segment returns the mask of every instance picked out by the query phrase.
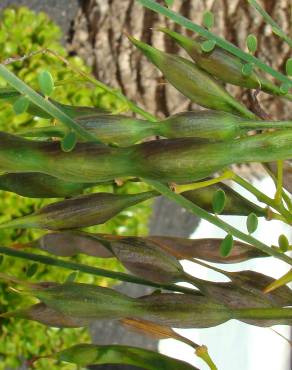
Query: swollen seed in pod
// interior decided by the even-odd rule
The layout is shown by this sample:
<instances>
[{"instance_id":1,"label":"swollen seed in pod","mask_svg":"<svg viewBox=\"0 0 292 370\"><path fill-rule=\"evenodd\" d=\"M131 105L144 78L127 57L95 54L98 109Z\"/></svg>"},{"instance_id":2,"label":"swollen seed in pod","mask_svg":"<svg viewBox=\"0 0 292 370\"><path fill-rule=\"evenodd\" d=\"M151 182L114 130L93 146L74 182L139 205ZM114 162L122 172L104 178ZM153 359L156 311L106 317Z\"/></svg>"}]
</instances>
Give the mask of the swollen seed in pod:
<instances>
[{"instance_id":1,"label":"swollen seed in pod","mask_svg":"<svg viewBox=\"0 0 292 370\"><path fill-rule=\"evenodd\" d=\"M265 92L274 95L279 96L283 95L280 88L254 71L247 75L242 74L242 70L245 64L241 59L225 50L220 47L215 46L210 52L204 52L202 49L202 44L207 40L199 36L197 39L192 39L174 31L164 28L159 29L176 41L180 46L186 50L186 51L199 67L213 76L224 82L243 87L254 89L260 89ZM292 99L292 95L289 94L284 97L290 100Z\"/></svg>"},{"instance_id":2,"label":"swollen seed in pod","mask_svg":"<svg viewBox=\"0 0 292 370\"><path fill-rule=\"evenodd\" d=\"M216 110L224 111L241 115L247 118L255 118L255 115L244 106L237 101L210 75L199 68L195 64L184 58L171 54L165 53L147 44L132 37L129 37L130 41L157 67L158 67L168 81L178 90L192 101L204 107Z\"/></svg>"},{"instance_id":3,"label":"swollen seed in pod","mask_svg":"<svg viewBox=\"0 0 292 370\"><path fill-rule=\"evenodd\" d=\"M251 213L255 214L259 217L265 217L267 214L266 210L260 207L247 199L227 185L223 183L219 183L207 187L194 190L187 191L182 193L183 196L192 202L203 208L209 212L213 213L213 206L212 204L215 193L220 190L223 190L226 196L225 201L224 208L221 213L223 215L230 215L247 216Z\"/></svg>"},{"instance_id":4,"label":"swollen seed in pod","mask_svg":"<svg viewBox=\"0 0 292 370\"><path fill-rule=\"evenodd\" d=\"M190 259L197 258L211 262L228 264L229 263L236 263L246 261L253 258L266 257L267 255L252 246L236 240L235 239L233 247L229 255L226 257L221 256L219 249L223 239L214 238L196 239L188 239L176 237L160 236L151 236L146 238L156 243L161 248L165 250L165 251L179 259Z\"/></svg>"},{"instance_id":5,"label":"swollen seed in pod","mask_svg":"<svg viewBox=\"0 0 292 370\"><path fill-rule=\"evenodd\" d=\"M149 199L157 195L156 191L151 191L142 193L125 195L106 193L100 193L85 195L51 204L42 208L33 214L15 219L1 224L0 228L12 227L23 228L39 228L57 230L79 228L104 223L113 217L124 209Z\"/></svg>"},{"instance_id":6,"label":"swollen seed in pod","mask_svg":"<svg viewBox=\"0 0 292 370\"><path fill-rule=\"evenodd\" d=\"M139 317L141 313L139 306L135 301L135 300L111 289L87 284L65 282L64 284L55 284L52 286L40 285L36 287L32 287L29 292L36 297L50 308L59 312L66 316L90 319L120 319L126 317Z\"/></svg>"},{"instance_id":7,"label":"swollen seed in pod","mask_svg":"<svg viewBox=\"0 0 292 370\"><path fill-rule=\"evenodd\" d=\"M240 124L242 118L236 115L230 113L211 110L203 110L205 111L183 112L169 117L159 123L156 127L156 133L161 136L168 138L191 137L206 139L213 141L225 140L237 137L247 130L241 129Z\"/></svg>"},{"instance_id":8,"label":"swollen seed in pod","mask_svg":"<svg viewBox=\"0 0 292 370\"><path fill-rule=\"evenodd\" d=\"M11 312L4 313L0 317L10 318L11 317L16 318L20 318L35 321L47 326L51 327L64 328L72 328L85 327L89 325L91 321L90 319L82 318L71 317L53 309L47 306L43 303L38 303L26 309L22 309Z\"/></svg>"},{"instance_id":9,"label":"swollen seed in pod","mask_svg":"<svg viewBox=\"0 0 292 370\"><path fill-rule=\"evenodd\" d=\"M134 366L133 369L135 368L151 370L198 370L197 368L183 361L172 358L153 351L135 347L116 345L79 344L62 351L56 354L56 358L60 361L71 363L84 367L88 365L103 365L112 364L125 365L125 369Z\"/></svg>"},{"instance_id":10,"label":"swollen seed in pod","mask_svg":"<svg viewBox=\"0 0 292 370\"><path fill-rule=\"evenodd\" d=\"M79 231L71 232L73 231L66 231L62 232L55 232L43 235L39 239L27 244L28 246L41 249L47 252L58 256L65 257L71 257L80 253L83 253L87 255L103 258L108 258L113 257L113 254L96 238L95 234L92 234Z\"/></svg>"},{"instance_id":11,"label":"swollen seed in pod","mask_svg":"<svg viewBox=\"0 0 292 370\"><path fill-rule=\"evenodd\" d=\"M150 240L146 241L141 238L139 239L135 237L127 237L118 240L110 242L110 247L113 253L117 258L129 271L138 276L155 282L164 284L167 283L171 283L183 280L184 273L181 265L176 258L158 247L155 243L151 242Z\"/></svg>"},{"instance_id":12,"label":"swollen seed in pod","mask_svg":"<svg viewBox=\"0 0 292 370\"><path fill-rule=\"evenodd\" d=\"M214 300L204 296L188 294L183 294L163 293L160 294L145 296L139 299L144 308L145 312L143 318L144 320L148 320L161 325L178 328L205 328L219 325L227 321L232 318L231 310L219 302L215 302Z\"/></svg>"},{"instance_id":13,"label":"swollen seed in pod","mask_svg":"<svg viewBox=\"0 0 292 370\"><path fill-rule=\"evenodd\" d=\"M82 193L85 189L93 186L93 183L89 183L67 182L52 176L41 173L34 172L32 173L23 173L11 173L0 175L0 189L18 194L25 197L36 198L60 198L76 196Z\"/></svg>"}]
</instances>

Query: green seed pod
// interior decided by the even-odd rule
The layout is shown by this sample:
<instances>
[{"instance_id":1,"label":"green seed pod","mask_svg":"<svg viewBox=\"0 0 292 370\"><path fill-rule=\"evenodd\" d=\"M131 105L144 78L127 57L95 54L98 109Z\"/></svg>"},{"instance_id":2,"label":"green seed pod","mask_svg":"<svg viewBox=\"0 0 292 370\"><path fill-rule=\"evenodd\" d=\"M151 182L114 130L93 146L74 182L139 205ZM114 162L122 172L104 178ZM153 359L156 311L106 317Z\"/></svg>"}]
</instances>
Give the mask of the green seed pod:
<instances>
[{"instance_id":1,"label":"green seed pod","mask_svg":"<svg viewBox=\"0 0 292 370\"><path fill-rule=\"evenodd\" d=\"M97 114L99 115L79 117L76 121L85 129L105 144L116 144L120 146L129 146L145 138L156 135L155 130L156 125L147 121L121 115ZM25 137L64 137L66 132L65 128L60 126L56 127L48 126L50 127L34 128L28 131L21 132L20 134Z\"/></svg>"},{"instance_id":2,"label":"green seed pod","mask_svg":"<svg viewBox=\"0 0 292 370\"><path fill-rule=\"evenodd\" d=\"M67 282L63 284L38 284L28 289L29 292L39 299L49 307L57 311L66 316L89 319L120 319L129 316L140 316L142 311L140 310L139 305L135 300L111 289L87 284Z\"/></svg>"},{"instance_id":3,"label":"green seed pod","mask_svg":"<svg viewBox=\"0 0 292 370\"><path fill-rule=\"evenodd\" d=\"M13 173L5 174L0 176L0 189L18 194L25 197L36 198L46 198L69 197L78 195L82 193L84 189L93 186L93 183L88 183L66 182L55 177L40 173Z\"/></svg>"},{"instance_id":4,"label":"green seed pod","mask_svg":"<svg viewBox=\"0 0 292 370\"><path fill-rule=\"evenodd\" d=\"M204 296L194 296L190 294L180 294L165 293L161 294L155 294L138 299L143 305L145 312L142 318L162 325L178 328L204 328L216 326L232 318L232 312L222 304Z\"/></svg>"},{"instance_id":5,"label":"green seed pod","mask_svg":"<svg viewBox=\"0 0 292 370\"><path fill-rule=\"evenodd\" d=\"M79 344L62 351L56 354L56 358L60 361L64 361L82 366L93 365L120 364L137 366L137 367L149 370L198 370L197 368L183 361L171 358L156 352L140 348L127 346L112 345Z\"/></svg>"},{"instance_id":6,"label":"green seed pod","mask_svg":"<svg viewBox=\"0 0 292 370\"><path fill-rule=\"evenodd\" d=\"M220 254L219 247L223 239L212 238L198 239L187 239L175 237L159 236L151 236L146 238L155 242L158 246L177 258L180 259L189 259L198 258L206 261L218 263L236 263L246 261L253 258L266 257L267 255L250 245L235 240L231 253L226 257L222 257Z\"/></svg>"},{"instance_id":7,"label":"green seed pod","mask_svg":"<svg viewBox=\"0 0 292 370\"><path fill-rule=\"evenodd\" d=\"M290 100L292 99L292 94L283 95L280 88L258 74L254 71L247 75L243 75L242 71L245 65L246 65L244 61L225 50L216 46L209 52L204 52L201 45L205 40L201 37L194 40L176 32L165 28L159 29L173 39L185 50L201 69L209 73L213 76L224 82L243 87L253 89L260 89L266 93L278 96L282 96Z\"/></svg>"},{"instance_id":8,"label":"green seed pod","mask_svg":"<svg viewBox=\"0 0 292 370\"><path fill-rule=\"evenodd\" d=\"M114 257L112 253L96 238L94 234L87 233L78 231L74 232L70 231L64 232L55 232L44 235L39 239L29 243L25 246L42 249L47 252L58 256L65 257L70 257L80 253L83 253L92 256L103 258L107 258Z\"/></svg>"},{"instance_id":9,"label":"green seed pod","mask_svg":"<svg viewBox=\"0 0 292 370\"><path fill-rule=\"evenodd\" d=\"M43 303L38 303L26 309L22 309L0 315L0 317L9 318L11 317L16 318L20 318L35 321L47 326L61 328L72 328L85 327L89 325L91 320L84 318L79 318L67 316L47 306Z\"/></svg>"},{"instance_id":10,"label":"green seed pod","mask_svg":"<svg viewBox=\"0 0 292 370\"><path fill-rule=\"evenodd\" d=\"M52 103L60 109L71 117L74 118L102 113L105 113L105 110L99 108L91 107L73 106L59 103L50 98L51 103ZM10 88L0 88L0 100L7 100L13 104L21 95L18 91L14 89L9 87ZM31 102L30 101L28 107L26 111L32 115L37 116L43 118L52 119L51 115L44 111L42 109Z\"/></svg>"},{"instance_id":11,"label":"green seed pod","mask_svg":"<svg viewBox=\"0 0 292 370\"><path fill-rule=\"evenodd\" d=\"M121 238L116 241L111 241L109 246L113 253L122 264L131 272L136 275L154 282L165 284L169 284L183 280L184 273L181 265L175 257L167 253L161 249L154 243L153 244L150 240L146 241L141 238L131 237L124 238Z\"/></svg>"},{"instance_id":12,"label":"green seed pod","mask_svg":"<svg viewBox=\"0 0 292 370\"><path fill-rule=\"evenodd\" d=\"M15 219L1 224L0 228L31 228L29 227L57 230L78 228L90 226L106 222L124 209L156 196L158 192L152 191L142 193L122 195L107 193L98 193L85 195L51 204L42 208L33 214Z\"/></svg>"},{"instance_id":13,"label":"green seed pod","mask_svg":"<svg viewBox=\"0 0 292 370\"><path fill-rule=\"evenodd\" d=\"M208 108L242 115L247 118L255 118L255 115L244 106L237 101L214 79L209 74L198 68L195 64L184 58L174 55L165 53L132 37L129 37L130 41L154 64L158 67L168 81L178 90L192 101L204 107Z\"/></svg>"},{"instance_id":14,"label":"green seed pod","mask_svg":"<svg viewBox=\"0 0 292 370\"><path fill-rule=\"evenodd\" d=\"M167 182L184 183L193 182L205 178L218 171L232 164L247 162L267 162L292 158L292 130L283 130L250 136L231 141L210 143L200 142L196 139L187 138L152 141L124 148L116 148L90 142L76 144L75 148L70 152L63 152L57 142L44 142L27 140L7 133L0 133L0 170L8 172L41 172L71 182L105 182L124 177L140 177Z\"/></svg>"},{"instance_id":15,"label":"green seed pod","mask_svg":"<svg viewBox=\"0 0 292 370\"><path fill-rule=\"evenodd\" d=\"M189 200L203 208L209 212L213 213L212 204L212 200L215 193L221 189L225 191L226 197L224 209L221 213L223 215L230 215L247 216L251 213L255 214L259 217L265 217L267 214L266 210L258 206L245 198L237 192L230 187L222 183L218 183L204 188L183 192L182 195Z\"/></svg>"}]
</instances>

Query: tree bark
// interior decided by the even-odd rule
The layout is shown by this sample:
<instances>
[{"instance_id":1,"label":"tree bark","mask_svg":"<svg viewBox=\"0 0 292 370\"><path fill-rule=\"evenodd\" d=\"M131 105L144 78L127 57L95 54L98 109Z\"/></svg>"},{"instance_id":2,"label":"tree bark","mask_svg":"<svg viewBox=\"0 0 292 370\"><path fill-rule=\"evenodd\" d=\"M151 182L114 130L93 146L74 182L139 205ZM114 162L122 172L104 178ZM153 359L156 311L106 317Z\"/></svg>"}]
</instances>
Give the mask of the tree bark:
<instances>
[{"instance_id":1,"label":"tree bark","mask_svg":"<svg viewBox=\"0 0 292 370\"><path fill-rule=\"evenodd\" d=\"M198 107L191 103L171 86L164 81L159 71L154 67L131 45L126 36L126 32L165 51L185 55L180 49L163 34L155 30L159 26L166 26L190 35L192 34L183 30L177 25L155 13L140 6L136 0L84 0L75 24L76 31L72 38L71 48L86 59L92 67L97 78L110 85L121 89L123 93L146 109L160 117L189 109ZM197 23L202 24L202 16L205 10L212 10L215 15L215 23L214 32L246 50L245 41L248 34L252 33L258 36L258 49L257 56L277 69L284 71L285 61L290 55L290 47L272 33L271 29L245 0L202 0L198 1L186 0L175 0L173 9ZM290 32L289 28L291 20L291 5L290 0L280 0L274 1L266 0L261 2L264 7L280 25L286 33ZM271 97L265 94L260 94L259 100L263 106L273 118L288 118L291 105L282 99ZM238 98L243 100L247 105L251 105L251 96L242 89L228 86L229 90Z\"/></svg>"}]
</instances>

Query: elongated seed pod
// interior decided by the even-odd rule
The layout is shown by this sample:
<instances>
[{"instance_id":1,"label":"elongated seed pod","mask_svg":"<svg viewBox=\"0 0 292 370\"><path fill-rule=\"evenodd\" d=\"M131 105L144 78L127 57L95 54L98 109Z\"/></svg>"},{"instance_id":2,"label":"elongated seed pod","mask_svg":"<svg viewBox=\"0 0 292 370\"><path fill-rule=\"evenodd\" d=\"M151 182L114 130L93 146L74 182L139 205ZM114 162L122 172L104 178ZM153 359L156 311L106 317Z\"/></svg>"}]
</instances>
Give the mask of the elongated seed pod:
<instances>
[{"instance_id":1,"label":"elongated seed pod","mask_svg":"<svg viewBox=\"0 0 292 370\"><path fill-rule=\"evenodd\" d=\"M250 130L281 129L292 128L292 121L261 121L245 120L241 117L230 113L211 110L183 112L169 117L157 123L140 120L120 115L98 114L100 115L80 117L76 120L82 127L104 143L109 144L116 144L120 146L126 146L131 145L148 137L156 135L168 138L180 138L191 137L201 139L206 139L212 141L220 141L232 139L244 135ZM45 138L58 137L63 138L67 132L65 127L61 126L51 126L35 128L17 133L24 137L36 137Z\"/></svg>"},{"instance_id":2,"label":"elongated seed pod","mask_svg":"<svg viewBox=\"0 0 292 370\"><path fill-rule=\"evenodd\" d=\"M101 113L105 113L104 109L92 107L74 106L60 103L52 99L49 100L60 109L68 115L73 118ZM0 88L0 100L6 100L13 103L22 95L14 89L9 87L10 88ZM49 119L53 117L39 107L31 102L29 104L27 111L31 114L39 117Z\"/></svg>"},{"instance_id":3,"label":"elongated seed pod","mask_svg":"<svg viewBox=\"0 0 292 370\"><path fill-rule=\"evenodd\" d=\"M190 259L197 258L211 262L228 264L229 263L236 263L246 261L253 258L266 257L267 255L250 245L238 241L234 241L234 244L230 254L226 257L221 256L220 251L220 246L222 242L222 239L216 238L194 239L186 239L177 237L157 236L150 236L146 238L153 241L163 249L172 255L179 259Z\"/></svg>"},{"instance_id":4,"label":"elongated seed pod","mask_svg":"<svg viewBox=\"0 0 292 370\"><path fill-rule=\"evenodd\" d=\"M95 184L91 183L87 183L67 182L52 176L36 172L34 173L13 173L5 174L0 176L0 189L18 194L25 197L36 198L45 198L70 197L78 195L82 193L84 189L91 187Z\"/></svg>"},{"instance_id":5,"label":"elongated seed pod","mask_svg":"<svg viewBox=\"0 0 292 370\"><path fill-rule=\"evenodd\" d=\"M243 87L253 89L260 89L267 93L278 96L282 96L290 100L292 99L292 95L290 94L285 95L281 92L280 88L254 71L250 75L246 76L241 72L245 64L241 59L221 48L215 46L213 50L209 52L204 52L201 45L204 40L201 36L196 39L192 39L174 31L164 28L159 29L173 39L186 51L199 67L224 82Z\"/></svg>"},{"instance_id":6,"label":"elongated seed pod","mask_svg":"<svg viewBox=\"0 0 292 370\"><path fill-rule=\"evenodd\" d=\"M120 262L131 272L136 275L154 282L165 284L165 283L169 284L175 282L182 281L184 274L182 266L175 257L159 248L156 244L141 238L129 237L125 238L120 238L119 240L110 242L109 247Z\"/></svg>"},{"instance_id":7,"label":"elongated seed pod","mask_svg":"<svg viewBox=\"0 0 292 370\"><path fill-rule=\"evenodd\" d=\"M183 361L171 358L156 352L136 347L113 345L78 344L62 351L55 355L59 361L63 361L76 364L81 366L94 365L119 364L131 365L143 368L149 370L198 370L197 368Z\"/></svg>"},{"instance_id":8,"label":"elongated seed pod","mask_svg":"<svg viewBox=\"0 0 292 370\"><path fill-rule=\"evenodd\" d=\"M120 146L129 146L145 138L155 135L155 127L158 125L148 121L121 115L99 114L97 115L79 117L76 121L86 130L106 144L117 144ZM23 136L28 137L64 137L66 133L66 129L60 126L59 127L53 126L49 126L50 127L35 128L19 133Z\"/></svg>"},{"instance_id":9,"label":"elongated seed pod","mask_svg":"<svg viewBox=\"0 0 292 370\"><path fill-rule=\"evenodd\" d=\"M114 257L113 253L107 248L98 240L101 238L96 238L95 234L78 231L64 231L62 232L54 232L44 235L38 239L32 242L27 243L25 246L42 249L47 252L58 256L67 257L71 257L79 253L83 253L92 256L103 258L107 258Z\"/></svg>"},{"instance_id":10,"label":"elongated seed pod","mask_svg":"<svg viewBox=\"0 0 292 370\"><path fill-rule=\"evenodd\" d=\"M13 317L14 318L21 318L29 320L36 321L44 325L52 327L63 328L75 328L88 326L90 324L91 320L84 318L71 317L53 309L47 306L43 303L38 303L26 309L22 309L6 313L1 315L0 317L7 318Z\"/></svg>"},{"instance_id":11,"label":"elongated seed pod","mask_svg":"<svg viewBox=\"0 0 292 370\"><path fill-rule=\"evenodd\" d=\"M63 152L60 148L59 143L53 142L43 142L27 140L7 133L0 133L0 170L10 172L39 172L48 174L70 182L105 182L124 177L142 177L167 182L185 183L203 179L232 164L247 162L265 162L288 159L292 157L292 130L284 130L282 131L270 132L223 142L200 142L196 139L189 138L177 139L157 140L124 148L115 148L100 144L91 143L78 143L71 152Z\"/></svg>"},{"instance_id":12,"label":"elongated seed pod","mask_svg":"<svg viewBox=\"0 0 292 370\"><path fill-rule=\"evenodd\" d=\"M42 208L36 212L30 215L22 217L0 224L0 228L14 227L19 228L29 228L31 227L55 230L69 229L85 227L103 223L109 220L124 209L156 196L158 192L152 191L134 194L124 194L98 193L85 195L51 204Z\"/></svg>"},{"instance_id":13,"label":"elongated seed pod","mask_svg":"<svg viewBox=\"0 0 292 370\"><path fill-rule=\"evenodd\" d=\"M193 190L188 191L181 193L184 197L208 211L208 212L213 213L213 209L212 202L214 195L217 191L221 189L225 192L226 196L225 205L223 210L220 214L226 215L230 215L247 216L251 213L255 213L259 217L263 217L267 216L267 210L260 207L250 201L228 186L223 183L218 183L204 188Z\"/></svg>"},{"instance_id":14,"label":"elongated seed pod","mask_svg":"<svg viewBox=\"0 0 292 370\"><path fill-rule=\"evenodd\" d=\"M204 107L208 108L242 115L247 118L255 118L255 115L244 106L237 101L210 75L199 68L193 63L186 59L172 54L165 53L141 41L129 36L130 41L154 64L158 67L168 81L178 90L192 101Z\"/></svg>"}]
</instances>

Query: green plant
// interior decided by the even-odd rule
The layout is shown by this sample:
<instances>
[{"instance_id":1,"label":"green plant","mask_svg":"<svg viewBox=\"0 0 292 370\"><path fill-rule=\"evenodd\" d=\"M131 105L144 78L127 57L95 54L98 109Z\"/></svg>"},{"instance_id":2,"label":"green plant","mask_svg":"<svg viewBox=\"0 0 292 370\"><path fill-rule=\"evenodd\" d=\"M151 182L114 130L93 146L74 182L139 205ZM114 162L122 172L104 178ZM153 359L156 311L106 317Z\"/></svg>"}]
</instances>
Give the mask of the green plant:
<instances>
[{"instance_id":1,"label":"green plant","mask_svg":"<svg viewBox=\"0 0 292 370\"><path fill-rule=\"evenodd\" d=\"M120 134L116 135L113 146L108 135L114 131L115 124L144 125L144 121L128 120L118 115L96 114L85 122L106 122L105 129L88 134L91 128L79 124L85 118L67 115L66 107L53 103L27 86L25 82L10 73L4 65L0 65L0 74L18 93L13 90L8 93L15 97L20 92L29 101L16 109L33 107L71 126L68 134L63 127L56 129L48 127L27 131L26 136L35 136L39 140L28 140L18 136L1 133L0 168L8 172L37 173L56 178L69 190L72 183L111 186L122 179L126 184L118 189L118 193L128 193L128 184L154 189L150 196L161 194L181 205L191 212L226 231L226 238L193 242L187 240L162 236L155 237L119 236L112 233L79 230L79 226L88 226L87 214L83 214L78 225L72 215L69 221L74 221L69 231L66 223L52 223L49 210L59 213L66 211L67 201L54 203L32 216L17 219L0 226L23 225L23 221L35 219L44 214L48 219L45 227L58 231L29 242L18 242L18 247L38 248L58 256L73 257L80 253L102 258L115 257L132 275L104 269L76 262L6 247L0 247L0 253L32 262L62 267L96 276L102 276L168 290L172 293L157 292L143 297L131 298L104 287L73 281L77 276L71 274L66 282L39 282L40 276L32 283L4 274L0 276L8 284L19 284L28 296L38 298L40 302L24 309L2 314L2 318L21 317L59 327L85 326L92 320L101 318L114 319L141 331L164 337L173 337L191 345L211 369L216 369L206 348L174 334L170 327L197 328L214 326L233 319L261 327L268 327L276 324L291 325L291 290L285 284L291 277L290 272L277 282L268 276L250 271L227 272L197 259L215 262L233 263L264 255L273 257L292 265L291 257L284 253L291 249L284 235L279 237L279 247L269 246L252 236L257 227L259 216L266 216L269 220L277 219L291 225L292 220L290 195L283 189L283 160L292 158L290 122L265 122L224 91L215 79L201 69L205 66L165 53L129 36L130 41L156 65L176 88L192 100L206 107L221 111L220 113L208 112L203 120L201 112L168 118L159 125L169 125L163 136L171 135L171 124L177 124L182 134L174 139L161 139L118 148ZM204 17L204 27L199 26L152 0L137 0L143 5L170 18L181 25L199 33L205 40L200 47L217 73L215 77L224 80L228 66L224 65L223 71L216 67L212 54L219 46L237 67L237 78L231 82L243 85L256 67L260 68L282 81L281 89L263 82L263 89L276 96L283 94L289 100L290 78L278 72L252 56L258 46L254 36L249 36L247 42L250 53L246 53L212 33L213 17L209 12ZM128 355L138 350L142 361L138 364L152 369L158 356L135 348L107 347L81 344L47 356L78 364L130 361ZM275 159L278 164L275 198L270 198L228 168L232 163L253 162L267 162ZM119 99L123 108L131 110L147 119L147 128L155 129L155 118L116 91L93 79L87 72L67 62L66 64L85 79ZM223 274L231 281L227 283L211 282L186 274L179 261L185 258ZM266 205L266 209L259 208L220 183L227 179L236 182L253 194ZM223 211L246 215L247 232L243 232L219 218ZM57 83L46 74L46 82L49 86L41 86L42 93L50 94ZM223 123L230 124L232 135L221 131L213 117L221 117ZM150 134L147 130L141 137L132 129L127 132L133 143ZM108 203L103 201L103 195L95 195L100 211L106 213ZM188 282L199 289L184 288L174 284L183 281ZM264 132L247 134L248 130L259 126ZM85 197L79 197L69 201L80 206ZM32 57L39 57L43 52L33 52L22 60ZM64 61L62 56L49 49L48 53ZM104 362L99 360L99 350L106 354ZM197 243L204 244L205 250L198 252ZM60 140L50 140L56 131ZM208 180L218 170L221 176ZM180 38L167 30L163 31L181 41ZM6 90L2 90L2 97L10 98ZM35 270L32 264L27 275ZM199 135L193 128L201 128ZM275 130L266 133L267 127ZM205 86L213 87L211 93ZM235 204L229 203L232 196ZM194 43L184 39L188 45ZM122 361L122 350L126 354ZM239 71L244 78L238 78ZM16 154L19 160L13 161ZM43 360L39 357L31 360Z\"/></svg>"},{"instance_id":2,"label":"green plant","mask_svg":"<svg viewBox=\"0 0 292 370\"><path fill-rule=\"evenodd\" d=\"M50 48L67 59L70 63L84 71L89 72L89 68L85 64L82 59L76 56L68 58L68 53L61 44L62 35L58 26L43 13L35 13L23 7L6 9L1 13L0 32L0 61L9 60L15 56L28 54L41 48ZM9 70L34 87L39 89L38 74L48 69L56 82L52 97L56 101L67 105L58 105L67 108L67 113L71 114L72 106L87 106L96 108L82 109L80 113L85 114L111 110L118 111L122 109L123 103L100 88L83 85L83 81L76 82L76 78L68 68L62 64L57 62L54 56L40 54L21 62L16 62L8 65ZM53 349L63 344L70 346L80 339L84 341L89 341L87 330L82 328L71 330L65 329L57 330L43 327L39 323L5 319L1 321L1 338L0 345L1 359L0 368L13 367L19 366L23 360L37 354L45 354L48 348ZM69 192L68 187L61 189L62 184L55 179L43 177L36 182L33 174L33 181L30 174L24 177L18 178L17 174L8 175L3 174L1 188L11 192L0 192L0 216L1 222L21 216L37 210L51 202L47 198L48 181L50 189L55 189L55 193L49 196L54 198L72 196L72 189L76 191L75 195L81 194L84 188L72 184ZM1 78L0 83L6 98L8 93L10 99L0 99L0 108L1 130L12 133L24 130L31 130L36 124L40 127L48 125L50 115L36 111L36 107L20 114L14 114L13 103L18 100L19 94L7 87L6 81ZM128 212L123 212L106 224L91 228L95 231L124 234L145 234L147 229L147 221L150 214L150 206L142 204L131 208L132 217L125 219ZM44 233L36 229L25 230L21 232L14 229L4 229L0 232L2 245L10 245L16 242L21 243L26 243L40 236ZM19 260L7 256L2 260L1 271L7 271L25 279L33 263L24 264ZM68 270L37 264L38 268L32 279L38 280L45 276L50 280L64 281L68 275ZM21 304L21 296L9 292L7 283L1 282L0 310L7 311ZM134 183L129 183L122 188L113 183L95 188L101 191L122 194L128 191L134 193L140 190L141 186ZM78 280L88 283L98 282L107 286L108 281L102 277L79 274ZM77 263L96 264L96 259L91 257L78 255L72 259ZM98 259L100 267L121 269L113 259L104 260ZM12 355L21 347L20 356ZM41 368L48 368L44 360ZM15 185L22 196L18 196ZM33 192L32 181L36 185ZM89 188L87 194L93 191ZM74 88L78 82L78 89ZM39 190L39 200L37 194ZM73 368L67 366L63 368Z\"/></svg>"}]
</instances>

